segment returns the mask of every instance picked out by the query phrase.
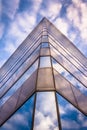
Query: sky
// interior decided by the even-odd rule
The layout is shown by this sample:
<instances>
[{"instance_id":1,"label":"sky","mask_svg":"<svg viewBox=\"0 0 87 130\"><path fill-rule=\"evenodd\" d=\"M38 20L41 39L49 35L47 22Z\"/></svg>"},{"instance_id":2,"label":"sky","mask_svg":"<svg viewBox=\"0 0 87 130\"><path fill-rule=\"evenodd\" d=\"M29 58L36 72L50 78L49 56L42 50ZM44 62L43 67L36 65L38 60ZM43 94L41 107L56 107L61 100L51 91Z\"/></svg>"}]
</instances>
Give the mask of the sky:
<instances>
[{"instance_id":1,"label":"sky","mask_svg":"<svg viewBox=\"0 0 87 130\"><path fill-rule=\"evenodd\" d=\"M4 0L0 0L0 67L3 65L12 54L22 42L29 34L40 21L43 17L45 17L51 21L57 28L73 42L83 54L87 57L87 13L87 0L8 0L10 1Z\"/></svg>"}]
</instances>

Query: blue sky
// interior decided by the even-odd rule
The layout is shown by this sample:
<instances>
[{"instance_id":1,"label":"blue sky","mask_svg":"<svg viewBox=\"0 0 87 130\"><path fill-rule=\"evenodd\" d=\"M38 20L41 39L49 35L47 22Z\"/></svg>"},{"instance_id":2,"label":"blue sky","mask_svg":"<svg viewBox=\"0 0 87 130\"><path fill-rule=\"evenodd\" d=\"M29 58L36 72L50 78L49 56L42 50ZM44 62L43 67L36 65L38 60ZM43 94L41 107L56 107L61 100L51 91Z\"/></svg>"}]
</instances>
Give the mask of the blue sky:
<instances>
[{"instance_id":1,"label":"blue sky","mask_svg":"<svg viewBox=\"0 0 87 130\"><path fill-rule=\"evenodd\" d=\"M17 48L21 43L44 16L46 17L64 34L83 52L86 57L87 55L87 12L87 0L8 0L10 1L4 0L0 0L0 68L5 62Z\"/></svg>"}]
</instances>

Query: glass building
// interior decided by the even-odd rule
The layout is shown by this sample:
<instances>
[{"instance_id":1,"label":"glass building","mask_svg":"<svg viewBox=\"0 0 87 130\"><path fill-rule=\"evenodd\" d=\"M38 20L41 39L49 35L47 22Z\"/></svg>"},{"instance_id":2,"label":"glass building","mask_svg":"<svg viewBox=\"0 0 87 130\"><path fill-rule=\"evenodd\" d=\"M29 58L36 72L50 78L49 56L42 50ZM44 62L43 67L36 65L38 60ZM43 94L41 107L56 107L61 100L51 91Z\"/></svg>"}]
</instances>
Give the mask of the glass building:
<instances>
[{"instance_id":1,"label":"glass building","mask_svg":"<svg viewBox=\"0 0 87 130\"><path fill-rule=\"evenodd\" d=\"M52 23L45 18L44 17L37 26L28 36L7 61L0 70L0 130L87 130L87 73L87 60L85 56L74 46L72 42L67 39Z\"/></svg>"}]
</instances>

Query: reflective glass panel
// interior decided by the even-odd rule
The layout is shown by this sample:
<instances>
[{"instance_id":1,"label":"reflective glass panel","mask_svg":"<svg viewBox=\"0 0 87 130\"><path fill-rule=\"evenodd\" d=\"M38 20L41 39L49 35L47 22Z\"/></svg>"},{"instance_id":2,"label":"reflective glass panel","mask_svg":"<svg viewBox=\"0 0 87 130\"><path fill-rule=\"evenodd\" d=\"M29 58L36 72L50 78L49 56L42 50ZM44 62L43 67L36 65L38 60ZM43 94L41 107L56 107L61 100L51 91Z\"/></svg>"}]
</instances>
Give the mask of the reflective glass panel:
<instances>
[{"instance_id":1,"label":"reflective glass panel","mask_svg":"<svg viewBox=\"0 0 87 130\"><path fill-rule=\"evenodd\" d=\"M46 57L40 57L40 68L47 67L51 67L50 57L48 56Z\"/></svg>"},{"instance_id":2,"label":"reflective glass panel","mask_svg":"<svg viewBox=\"0 0 87 130\"><path fill-rule=\"evenodd\" d=\"M39 92L37 93L36 102L35 116L34 119L34 130L43 130L41 129L46 130L59 130L58 127L58 122L56 109L55 98L54 92Z\"/></svg>"},{"instance_id":3,"label":"reflective glass panel","mask_svg":"<svg viewBox=\"0 0 87 130\"><path fill-rule=\"evenodd\" d=\"M15 74L15 77L20 71L24 71L24 67L26 71L26 67L27 67L29 63L30 66L31 60L30 59L34 60L32 59L34 58L38 55L40 46L37 47L38 48L35 47L33 51L32 49L34 48L29 49L31 50L27 52L29 53L25 54L27 55L25 56L19 60L18 58L19 62L17 60L17 64L16 61L12 66L11 68L8 63L8 65L6 65L5 70L4 68L6 75L5 73L4 77L3 76L2 74L2 78L4 78L5 78L1 84L0 85L1 87L3 84L4 83L7 81L7 82L11 82L11 81ZM10 62L13 63L13 61ZM36 47L36 43L35 45ZM20 66L21 64L21 68Z\"/></svg>"},{"instance_id":4,"label":"reflective glass panel","mask_svg":"<svg viewBox=\"0 0 87 130\"><path fill-rule=\"evenodd\" d=\"M45 42L44 43L43 42L41 46L42 48L49 47L48 41L47 43Z\"/></svg>"},{"instance_id":5,"label":"reflective glass panel","mask_svg":"<svg viewBox=\"0 0 87 130\"><path fill-rule=\"evenodd\" d=\"M71 104L61 96L57 94L56 93L58 103L60 116L61 122L62 130L87 130L87 116L86 116L83 114Z\"/></svg>"},{"instance_id":6,"label":"reflective glass panel","mask_svg":"<svg viewBox=\"0 0 87 130\"><path fill-rule=\"evenodd\" d=\"M33 73L37 68L38 66L38 60L25 72L19 79L9 90L1 99L0 102L0 106L4 104L8 99L9 98L13 95L14 91L15 93L16 91L20 86L21 88L21 86Z\"/></svg>"},{"instance_id":7,"label":"reflective glass panel","mask_svg":"<svg viewBox=\"0 0 87 130\"><path fill-rule=\"evenodd\" d=\"M42 42L48 42L48 36L47 35L43 35L42 38Z\"/></svg>"},{"instance_id":8,"label":"reflective glass panel","mask_svg":"<svg viewBox=\"0 0 87 130\"><path fill-rule=\"evenodd\" d=\"M75 78L79 81L85 86L87 86L87 77L83 76L85 75L83 74L82 73L79 69L76 68L78 67L74 66L75 65L71 63L68 59L69 58L65 59L67 58L62 55L60 55L62 54L58 52L58 54L56 49L55 51L54 47L52 51L51 49L51 54L61 65L71 73L72 73L72 76L73 74Z\"/></svg>"},{"instance_id":9,"label":"reflective glass panel","mask_svg":"<svg viewBox=\"0 0 87 130\"><path fill-rule=\"evenodd\" d=\"M54 92L39 92L37 93L36 102L35 116L34 119L34 130L59 130L58 127L57 110L56 112L56 109L55 96Z\"/></svg>"},{"instance_id":10,"label":"reflective glass panel","mask_svg":"<svg viewBox=\"0 0 87 130\"><path fill-rule=\"evenodd\" d=\"M70 82L84 94L87 96L87 88L86 88L74 77L72 76L74 75L72 75L65 69L55 60L52 58L52 60L53 68L57 71Z\"/></svg>"},{"instance_id":11,"label":"reflective glass panel","mask_svg":"<svg viewBox=\"0 0 87 130\"><path fill-rule=\"evenodd\" d=\"M17 110L18 111L13 114L15 115L11 115L13 116L5 122L1 127L0 130L32 130L32 123L33 119L32 121L33 116L33 112L34 104L35 95L33 95L21 108Z\"/></svg>"},{"instance_id":12,"label":"reflective glass panel","mask_svg":"<svg viewBox=\"0 0 87 130\"><path fill-rule=\"evenodd\" d=\"M47 38L48 36L47 35L43 35L42 38Z\"/></svg>"}]
</instances>

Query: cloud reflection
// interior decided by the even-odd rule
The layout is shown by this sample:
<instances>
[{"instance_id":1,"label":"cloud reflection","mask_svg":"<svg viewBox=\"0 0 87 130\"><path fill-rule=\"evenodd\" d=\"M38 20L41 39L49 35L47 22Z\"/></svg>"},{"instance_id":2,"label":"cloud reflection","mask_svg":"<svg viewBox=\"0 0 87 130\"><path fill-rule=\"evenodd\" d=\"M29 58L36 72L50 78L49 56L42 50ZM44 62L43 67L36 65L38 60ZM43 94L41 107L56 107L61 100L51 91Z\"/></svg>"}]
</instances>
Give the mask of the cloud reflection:
<instances>
[{"instance_id":1,"label":"cloud reflection","mask_svg":"<svg viewBox=\"0 0 87 130\"><path fill-rule=\"evenodd\" d=\"M59 108L60 116L61 120L62 130L87 130L87 117L84 115L71 104L66 100L62 97L60 95L56 94L58 103L59 103ZM61 109L62 108L64 112L62 114Z\"/></svg>"},{"instance_id":2,"label":"cloud reflection","mask_svg":"<svg viewBox=\"0 0 87 130\"><path fill-rule=\"evenodd\" d=\"M77 88L85 95L87 96L87 88L86 88L75 78L66 70L58 63L57 64L56 60L52 59L53 68L56 70L63 76L72 84Z\"/></svg>"},{"instance_id":3,"label":"cloud reflection","mask_svg":"<svg viewBox=\"0 0 87 130\"><path fill-rule=\"evenodd\" d=\"M1 126L0 130L31 130L32 126L32 118L34 105L34 101L35 95L33 95L19 110L13 115L12 116L9 120L8 118L8 122L7 120L6 123L5 123Z\"/></svg>"},{"instance_id":4,"label":"cloud reflection","mask_svg":"<svg viewBox=\"0 0 87 130\"><path fill-rule=\"evenodd\" d=\"M55 97L54 92L39 92L41 93L37 93L36 104L35 116L34 123L34 130L42 130L42 128L45 130L58 130L58 123L57 114L55 101Z\"/></svg>"}]
</instances>

